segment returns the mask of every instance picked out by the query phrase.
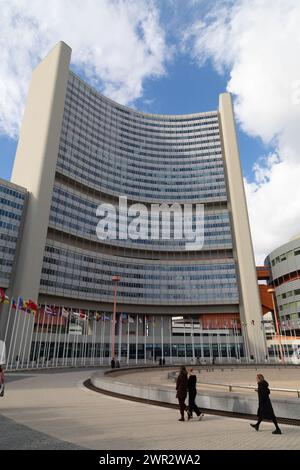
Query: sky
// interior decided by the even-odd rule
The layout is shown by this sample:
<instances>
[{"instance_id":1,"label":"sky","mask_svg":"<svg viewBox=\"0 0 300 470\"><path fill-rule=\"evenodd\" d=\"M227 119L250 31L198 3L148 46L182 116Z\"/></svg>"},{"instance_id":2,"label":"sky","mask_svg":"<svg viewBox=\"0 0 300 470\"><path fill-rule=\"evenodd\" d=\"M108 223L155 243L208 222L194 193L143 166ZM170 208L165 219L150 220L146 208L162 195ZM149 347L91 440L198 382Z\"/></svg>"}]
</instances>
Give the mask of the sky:
<instances>
[{"instance_id":1,"label":"sky","mask_svg":"<svg viewBox=\"0 0 300 470\"><path fill-rule=\"evenodd\" d=\"M0 0L0 177L10 179L19 132L32 70L58 41L63 40L72 47L71 69L105 95L121 103L149 113L182 114L218 109L218 95L225 91L231 92L234 102L238 136L254 249L257 263L261 263L269 252L300 231L300 28L300 0L84 0L50 0Z\"/></svg>"}]
</instances>

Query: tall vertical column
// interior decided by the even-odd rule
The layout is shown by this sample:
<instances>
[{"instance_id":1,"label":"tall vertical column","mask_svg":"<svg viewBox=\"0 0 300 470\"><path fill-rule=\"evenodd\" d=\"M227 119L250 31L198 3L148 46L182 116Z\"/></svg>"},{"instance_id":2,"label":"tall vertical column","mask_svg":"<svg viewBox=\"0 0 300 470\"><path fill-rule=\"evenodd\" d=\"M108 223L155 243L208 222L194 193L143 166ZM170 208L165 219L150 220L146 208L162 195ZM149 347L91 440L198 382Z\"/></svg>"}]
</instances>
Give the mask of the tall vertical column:
<instances>
[{"instance_id":1,"label":"tall vertical column","mask_svg":"<svg viewBox=\"0 0 300 470\"><path fill-rule=\"evenodd\" d=\"M229 200L228 205L232 220L233 237L234 245L234 254L237 264L238 276L240 295L240 312L241 320L246 322L248 326L245 330L247 331L249 341L250 353L259 361L264 360L266 355L266 345L265 340L261 326L262 314L262 310L259 293L253 250L245 193L237 140L233 108L231 96L228 92L220 95L219 108L222 132L223 148Z\"/></svg>"},{"instance_id":2,"label":"tall vertical column","mask_svg":"<svg viewBox=\"0 0 300 470\"><path fill-rule=\"evenodd\" d=\"M14 284L11 292L14 297L21 296L25 299L31 298L33 301L37 301L38 297L43 258L48 226L52 192L58 155L59 143L70 64L71 48L63 42L59 42L33 72L19 139L12 176L12 181L28 189L29 193L29 198L15 273Z\"/></svg>"}]
</instances>

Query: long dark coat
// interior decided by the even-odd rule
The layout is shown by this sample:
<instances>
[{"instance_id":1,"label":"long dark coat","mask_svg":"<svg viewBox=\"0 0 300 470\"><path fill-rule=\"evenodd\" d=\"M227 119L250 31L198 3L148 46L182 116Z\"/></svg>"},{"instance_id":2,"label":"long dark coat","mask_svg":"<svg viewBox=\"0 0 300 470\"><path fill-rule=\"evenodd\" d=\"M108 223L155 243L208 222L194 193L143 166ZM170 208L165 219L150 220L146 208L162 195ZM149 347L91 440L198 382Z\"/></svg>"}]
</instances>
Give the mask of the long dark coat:
<instances>
[{"instance_id":1,"label":"long dark coat","mask_svg":"<svg viewBox=\"0 0 300 470\"><path fill-rule=\"evenodd\" d=\"M258 418L263 419L267 419L272 420L276 417L275 416L271 402L269 397L270 393L269 386L268 382L264 381L258 383L258 393L259 405L257 413Z\"/></svg>"},{"instance_id":2,"label":"long dark coat","mask_svg":"<svg viewBox=\"0 0 300 470\"><path fill-rule=\"evenodd\" d=\"M178 398L185 399L187 395L188 380L187 373L183 373L181 372L178 376L177 378L176 387L177 392L176 397Z\"/></svg>"}]
</instances>

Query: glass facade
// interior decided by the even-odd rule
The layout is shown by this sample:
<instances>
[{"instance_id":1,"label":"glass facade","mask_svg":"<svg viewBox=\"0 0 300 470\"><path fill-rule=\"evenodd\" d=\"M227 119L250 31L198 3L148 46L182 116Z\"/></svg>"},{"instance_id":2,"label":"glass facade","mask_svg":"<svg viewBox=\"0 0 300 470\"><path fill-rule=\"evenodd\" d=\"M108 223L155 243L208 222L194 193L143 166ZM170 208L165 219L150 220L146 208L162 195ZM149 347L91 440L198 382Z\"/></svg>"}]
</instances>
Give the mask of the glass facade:
<instances>
[{"instance_id":1,"label":"glass facade","mask_svg":"<svg viewBox=\"0 0 300 470\"><path fill-rule=\"evenodd\" d=\"M0 180L0 263L0 287L5 288L9 287L11 277L16 253L17 245L22 217L25 205L26 195L27 194L26 190L16 186L4 180Z\"/></svg>"},{"instance_id":2,"label":"glass facade","mask_svg":"<svg viewBox=\"0 0 300 470\"><path fill-rule=\"evenodd\" d=\"M113 297L112 275L120 275L118 294L119 301L127 304L180 305L239 304L239 298L235 262L232 252L232 238L230 217L227 205L227 196L218 111L178 116L151 115L138 112L120 105L104 97L70 72L67 90L49 221L48 239L45 248L40 289L41 294L56 295L89 300L111 302ZM193 248L186 254L184 240L151 239L150 230L148 239L131 239L97 240L96 229L98 221L96 210L100 203L109 202L117 209L119 196L126 196L131 203L142 203L149 207L153 203L204 203L204 245L201 255ZM118 229L121 233L126 229L121 223Z\"/></svg>"}]
</instances>

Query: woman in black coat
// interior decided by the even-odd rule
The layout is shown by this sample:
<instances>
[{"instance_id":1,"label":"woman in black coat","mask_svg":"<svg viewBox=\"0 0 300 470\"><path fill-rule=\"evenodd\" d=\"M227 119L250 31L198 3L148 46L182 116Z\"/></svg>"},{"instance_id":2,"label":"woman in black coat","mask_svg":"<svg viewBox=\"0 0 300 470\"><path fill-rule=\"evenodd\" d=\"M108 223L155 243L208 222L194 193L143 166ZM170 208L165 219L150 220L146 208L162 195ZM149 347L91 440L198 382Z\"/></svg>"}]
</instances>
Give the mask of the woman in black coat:
<instances>
[{"instance_id":1,"label":"woman in black coat","mask_svg":"<svg viewBox=\"0 0 300 470\"><path fill-rule=\"evenodd\" d=\"M187 371L185 366L181 366L179 375L178 375L176 383L176 392L177 390L176 397L178 398L179 406L181 417L178 421L185 421L184 414L185 409L186 411L186 406L185 402L187 395L188 380Z\"/></svg>"},{"instance_id":2,"label":"woman in black coat","mask_svg":"<svg viewBox=\"0 0 300 470\"><path fill-rule=\"evenodd\" d=\"M196 386L197 382L197 378L195 374L193 372L193 368L191 368L187 371L189 372L188 381L188 393L189 397L188 414L188 419L190 420L193 416L193 411L195 412L199 419L200 420L202 419L204 415L200 410L197 405L196 406L195 399L197 394L197 390Z\"/></svg>"},{"instance_id":3,"label":"woman in black coat","mask_svg":"<svg viewBox=\"0 0 300 470\"><path fill-rule=\"evenodd\" d=\"M259 403L257 414L258 420L256 424L249 424L258 431L260 423L265 419L273 421L275 428L272 434L282 434L280 429L275 415L273 409L269 396L270 394L269 385L262 374L258 374L257 376L258 390L257 388Z\"/></svg>"}]
</instances>

